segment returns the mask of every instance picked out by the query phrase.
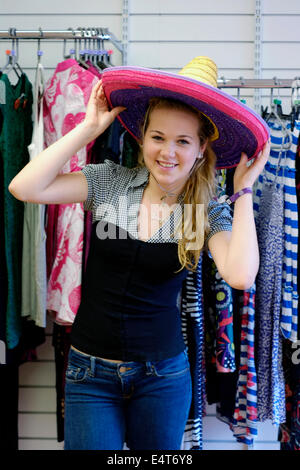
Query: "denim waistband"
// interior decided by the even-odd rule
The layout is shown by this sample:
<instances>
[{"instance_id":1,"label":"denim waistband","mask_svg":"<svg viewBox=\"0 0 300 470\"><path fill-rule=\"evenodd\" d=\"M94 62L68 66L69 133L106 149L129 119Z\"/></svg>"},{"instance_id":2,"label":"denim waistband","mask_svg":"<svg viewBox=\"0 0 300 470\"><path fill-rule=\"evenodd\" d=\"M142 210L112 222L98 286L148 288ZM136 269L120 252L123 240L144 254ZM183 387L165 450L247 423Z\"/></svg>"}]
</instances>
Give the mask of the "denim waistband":
<instances>
[{"instance_id":1,"label":"denim waistband","mask_svg":"<svg viewBox=\"0 0 300 470\"><path fill-rule=\"evenodd\" d=\"M161 361L147 361L141 362L135 361L131 361L116 363L94 356L78 351L71 347L69 351L69 359L71 359L73 363L79 366L88 366L93 372L97 366L101 366L112 370L118 372L121 367L128 367L136 369L142 368L151 369L151 365ZM187 358L187 352L185 349L184 351L173 357L175 361L177 357L179 358L183 353Z\"/></svg>"},{"instance_id":2,"label":"denim waistband","mask_svg":"<svg viewBox=\"0 0 300 470\"><path fill-rule=\"evenodd\" d=\"M144 363L140 362L131 361L129 362L124 362L116 363L109 360L106 360L99 357L87 354L77 350L72 347L71 346L69 353L69 357L71 357L73 362L78 363L78 365L88 365L92 363L96 365L98 364L115 370L118 369L118 366L127 366L128 364L133 365L141 365Z\"/></svg>"}]
</instances>

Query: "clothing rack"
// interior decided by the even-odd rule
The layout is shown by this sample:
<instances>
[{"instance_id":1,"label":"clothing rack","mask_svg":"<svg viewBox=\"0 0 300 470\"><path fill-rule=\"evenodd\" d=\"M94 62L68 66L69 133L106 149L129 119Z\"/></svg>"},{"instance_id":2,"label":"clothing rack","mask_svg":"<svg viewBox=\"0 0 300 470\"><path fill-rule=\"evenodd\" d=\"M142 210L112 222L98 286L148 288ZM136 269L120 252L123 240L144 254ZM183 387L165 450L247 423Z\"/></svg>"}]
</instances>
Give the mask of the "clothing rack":
<instances>
[{"instance_id":1,"label":"clothing rack","mask_svg":"<svg viewBox=\"0 0 300 470\"><path fill-rule=\"evenodd\" d=\"M218 81L218 88L300 88L300 77L296 77L293 79L283 79L275 77L272 79L244 79L242 76L238 79L226 79L225 77L221 77Z\"/></svg>"},{"instance_id":2,"label":"clothing rack","mask_svg":"<svg viewBox=\"0 0 300 470\"><path fill-rule=\"evenodd\" d=\"M300 86L300 77L296 77L293 79L284 79L276 77L276 76L271 79L245 79L241 77L238 79L226 79L223 75L217 82L218 88L237 88L238 99L240 99L240 90L243 89L250 88L255 89L254 93L256 98L255 103L255 110L260 113L260 99L257 98L260 97L260 89L271 89L271 108L273 105L273 89L291 89L291 105L293 109L295 105L300 105L299 95L298 97Z\"/></svg>"},{"instance_id":3,"label":"clothing rack","mask_svg":"<svg viewBox=\"0 0 300 470\"><path fill-rule=\"evenodd\" d=\"M110 41L123 55L123 45L108 28L91 27L85 28L78 27L77 29L69 28L65 30L43 30L41 27L37 30L18 30L15 28L9 28L8 31L4 30L0 30L0 39L13 40L23 39L32 40L45 40L49 39L56 40L56 39L63 40L72 40L81 39L85 40L90 39L105 41Z\"/></svg>"}]
</instances>

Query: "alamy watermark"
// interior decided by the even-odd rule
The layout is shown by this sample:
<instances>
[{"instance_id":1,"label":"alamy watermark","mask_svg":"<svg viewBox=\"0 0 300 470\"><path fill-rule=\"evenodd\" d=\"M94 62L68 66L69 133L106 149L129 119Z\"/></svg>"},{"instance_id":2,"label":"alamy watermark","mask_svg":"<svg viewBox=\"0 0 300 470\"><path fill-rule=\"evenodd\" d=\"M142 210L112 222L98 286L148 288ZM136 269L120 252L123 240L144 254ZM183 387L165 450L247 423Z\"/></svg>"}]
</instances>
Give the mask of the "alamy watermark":
<instances>
[{"instance_id":1,"label":"alamy watermark","mask_svg":"<svg viewBox=\"0 0 300 470\"><path fill-rule=\"evenodd\" d=\"M296 340L298 341L293 342L291 346L293 349L297 349L292 353L291 360L294 365L299 365L300 363L300 340Z\"/></svg>"},{"instance_id":2,"label":"alamy watermark","mask_svg":"<svg viewBox=\"0 0 300 470\"><path fill-rule=\"evenodd\" d=\"M150 233L155 232L164 225L160 238L163 240L172 238L176 233L176 239L178 240L184 237L187 241L187 249L192 250L202 249L204 234L204 204L177 204L169 205L163 202L160 204L150 204L149 209L146 205L137 203L130 204L126 196L119 196L117 204L104 203L99 205L96 210L96 219L99 221L96 230L97 237L102 240L107 239L124 239L136 236L137 226L137 220L138 216L142 221L144 233ZM175 231L171 223L167 224L166 223L173 213L174 215ZM195 216L192 224L193 211Z\"/></svg>"}]
</instances>

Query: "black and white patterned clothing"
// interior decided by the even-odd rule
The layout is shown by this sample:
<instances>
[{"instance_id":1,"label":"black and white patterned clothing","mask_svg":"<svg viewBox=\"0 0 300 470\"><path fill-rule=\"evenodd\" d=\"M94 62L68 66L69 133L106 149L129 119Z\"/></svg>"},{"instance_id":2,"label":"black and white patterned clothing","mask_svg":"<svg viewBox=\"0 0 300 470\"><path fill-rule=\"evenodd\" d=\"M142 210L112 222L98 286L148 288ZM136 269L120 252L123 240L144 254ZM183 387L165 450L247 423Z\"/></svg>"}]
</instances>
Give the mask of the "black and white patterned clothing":
<instances>
[{"instance_id":1,"label":"black and white patterned clothing","mask_svg":"<svg viewBox=\"0 0 300 470\"><path fill-rule=\"evenodd\" d=\"M133 237L138 238L137 225L137 217L144 190L147 185L149 177L149 172L146 167L130 169L117 164L109 160L105 160L103 164L90 164L85 166L82 171L86 178L88 183L88 197L84 204L84 209L92 211L93 215L93 222L103 219L103 209L101 205L105 204L109 207L114 207L118 225L131 233ZM216 233L222 230L231 230L232 222L231 212L229 206L225 203L220 203L212 200L209 204L207 209L211 229L206 239L206 242ZM158 242L175 242L174 238L168 237L177 221L177 216L182 215L178 205L174 212L158 232L155 233L147 242L151 243ZM115 223L112 219L113 215L106 215L105 218L108 222ZM128 215L124 205L125 201L130 209L130 214ZM178 202L182 204L182 197Z\"/></svg>"},{"instance_id":2,"label":"black and white patterned clothing","mask_svg":"<svg viewBox=\"0 0 300 470\"><path fill-rule=\"evenodd\" d=\"M201 262L196 274L185 269L175 274L176 270L180 267L177 254L178 247L176 237L172 237L173 229L181 212L180 207L183 200L158 231L146 241L140 240L138 236L137 217L144 190L148 183L149 173L146 167L131 169L118 165L107 159L103 164L91 164L81 169L88 182L88 196L83 209L93 211L93 227L90 251L82 293L82 300L72 328L71 341L76 348L91 355L112 359L128 361L156 361L176 355L187 347L190 359L194 397L182 448L200 449L202 440L201 433L202 408L204 403L203 333L202 310ZM208 207L210 230L206 241L217 232L231 229L232 218L228 204L212 201ZM100 239L109 230L118 237L112 239Z\"/></svg>"}]
</instances>

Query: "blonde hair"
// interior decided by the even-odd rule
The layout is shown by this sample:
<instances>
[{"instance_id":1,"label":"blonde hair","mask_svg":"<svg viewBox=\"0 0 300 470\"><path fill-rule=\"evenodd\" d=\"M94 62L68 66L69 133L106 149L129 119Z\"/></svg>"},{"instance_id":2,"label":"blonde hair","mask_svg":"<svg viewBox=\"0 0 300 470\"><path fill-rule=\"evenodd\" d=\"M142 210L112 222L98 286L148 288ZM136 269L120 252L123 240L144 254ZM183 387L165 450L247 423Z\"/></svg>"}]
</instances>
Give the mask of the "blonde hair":
<instances>
[{"instance_id":1,"label":"blonde hair","mask_svg":"<svg viewBox=\"0 0 300 470\"><path fill-rule=\"evenodd\" d=\"M196 211L197 211L197 204L203 204L204 207L202 225L204 228L203 234L205 238L209 231L209 225L207 211L208 204L215 195L215 171L216 157L210 145L210 140L215 133L215 129L209 119L196 109L180 101L167 98L152 98L150 102L143 121L141 125L141 135L143 140L150 121L151 114L154 109L166 109L184 111L194 114L199 119L199 129L198 134L200 142L200 146L207 144L202 158L196 160L191 174L187 181L183 190L183 205L188 204L191 209L191 216L186 220L181 216L180 224L177 228L183 236L178 239L178 255L181 266L181 269L186 268L192 271L196 270L204 243L204 237L201 244L195 249L189 249L189 245L195 241L190 239L189 234L197 231L196 222L198 222ZM138 161L139 166L144 166L142 151L140 151ZM184 222L187 223L184 227Z\"/></svg>"}]
</instances>

